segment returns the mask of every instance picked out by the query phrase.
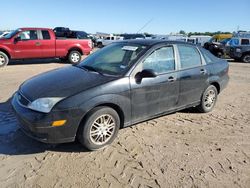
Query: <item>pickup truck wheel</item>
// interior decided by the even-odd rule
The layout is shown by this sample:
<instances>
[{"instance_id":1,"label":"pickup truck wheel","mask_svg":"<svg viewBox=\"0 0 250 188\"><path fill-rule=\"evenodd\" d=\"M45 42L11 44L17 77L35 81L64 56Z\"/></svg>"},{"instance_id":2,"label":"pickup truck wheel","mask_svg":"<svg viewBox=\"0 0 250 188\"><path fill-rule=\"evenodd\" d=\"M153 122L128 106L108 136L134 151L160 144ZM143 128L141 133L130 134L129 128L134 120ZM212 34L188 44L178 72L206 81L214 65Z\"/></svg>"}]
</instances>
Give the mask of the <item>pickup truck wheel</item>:
<instances>
[{"instance_id":1,"label":"pickup truck wheel","mask_svg":"<svg viewBox=\"0 0 250 188\"><path fill-rule=\"evenodd\" d=\"M217 57L222 58L223 57L223 53L221 52L217 52Z\"/></svg>"},{"instance_id":2,"label":"pickup truck wheel","mask_svg":"<svg viewBox=\"0 0 250 188\"><path fill-rule=\"evenodd\" d=\"M1 52L0 53L0 67L6 66L9 62L9 58L8 57L5 53Z\"/></svg>"},{"instance_id":3,"label":"pickup truck wheel","mask_svg":"<svg viewBox=\"0 0 250 188\"><path fill-rule=\"evenodd\" d=\"M215 86L211 85L204 91L204 92L202 96L201 102L199 106L197 108L200 112L205 113L212 111L212 110L214 107L216 103L217 99L218 92Z\"/></svg>"},{"instance_id":4,"label":"pickup truck wheel","mask_svg":"<svg viewBox=\"0 0 250 188\"><path fill-rule=\"evenodd\" d=\"M71 51L68 56L68 59L71 64L78 64L81 60L81 53L77 51Z\"/></svg>"},{"instance_id":5,"label":"pickup truck wheel","mask_svg":"<svg viewBox=\"0 0 250 188\"><path fill-rule=\"evenodd\" d=\"M77 133L77 137L79 141L83 146L89 150L97 150L103 148L108 145L111 144L116 137L118 133L120 126L120 120L119 116L115 110L109 107L97 107L90 111L90 112L87 116L84 122L82 122Z\"/></svg>"},{"instance_id":6,"label":"pickup truck wheel","mask_svg":"<svg viewBox=\"0 0 250 188\"><path fill-rule=\"evenodd\" d=\"M244 56L243 54L242 61L245 63L250 63L250 54L245 54Z\"/></svg>"}]
</instances>

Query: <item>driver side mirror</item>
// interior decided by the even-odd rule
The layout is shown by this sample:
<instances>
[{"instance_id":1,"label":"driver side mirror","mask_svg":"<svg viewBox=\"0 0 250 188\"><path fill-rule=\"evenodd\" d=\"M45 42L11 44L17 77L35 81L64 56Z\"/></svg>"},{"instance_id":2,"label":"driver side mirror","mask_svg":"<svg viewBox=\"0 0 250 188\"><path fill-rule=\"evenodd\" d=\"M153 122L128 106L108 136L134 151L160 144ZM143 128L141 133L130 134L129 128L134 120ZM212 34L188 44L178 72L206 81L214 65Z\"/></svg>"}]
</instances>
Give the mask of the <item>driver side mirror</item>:
<instances>
[{"instance_id":1,"label":"driver side mirror","mask_svg":"<svg viewBox=\"0 0 250 188\"><path fill-rule=\"evenodd\" d=\"M157 76L154 70L150 69L146 69L142 70L143 71L137 73L135 76L136 82L139 83L141 82L143 78L153 78Z\"/></svg>"},{"instance_id":2,"label":"driver side mirror","mask_svg":"<svg viewBox=\"0 0 250 188\"><path fill-rule=\"evenodd\" d=\"M14 42L15 44L19 41L21 41L21 37L19 36L14 38Z\"/></svg>"}]
</instances>

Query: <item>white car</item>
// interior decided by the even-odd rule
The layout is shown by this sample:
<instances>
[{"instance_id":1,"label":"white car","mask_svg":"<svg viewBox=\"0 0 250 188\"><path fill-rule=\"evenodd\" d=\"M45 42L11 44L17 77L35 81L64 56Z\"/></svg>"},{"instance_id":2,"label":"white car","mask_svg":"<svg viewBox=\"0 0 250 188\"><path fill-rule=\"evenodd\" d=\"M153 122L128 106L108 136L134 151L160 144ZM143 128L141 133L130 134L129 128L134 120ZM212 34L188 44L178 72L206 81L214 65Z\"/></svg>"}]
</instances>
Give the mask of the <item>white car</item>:
<instances>
[{"instance_id":1,"label":"white car","mask_svg":"<svg viewBox=\"0 0 250 188\"><path fill-rule=\"evenodd\" d=\"M7 32L4 32L0 34L0 38L2 38L11 32L5 31Z\"/></svg>"},{"instance_id":2,"label":"white car","mask_svg":"<svg viewBox=\"0 0 250 188\"><path fill-rule=\"evenodd\" d=\"M101 48L102 47L106 46L114 42L116 42L124 39L122 38L124 37L116 36L109 36L107 37L106 37L102 39L98 39L97 42L97 47Z\"/></svg>"}]
</instances>

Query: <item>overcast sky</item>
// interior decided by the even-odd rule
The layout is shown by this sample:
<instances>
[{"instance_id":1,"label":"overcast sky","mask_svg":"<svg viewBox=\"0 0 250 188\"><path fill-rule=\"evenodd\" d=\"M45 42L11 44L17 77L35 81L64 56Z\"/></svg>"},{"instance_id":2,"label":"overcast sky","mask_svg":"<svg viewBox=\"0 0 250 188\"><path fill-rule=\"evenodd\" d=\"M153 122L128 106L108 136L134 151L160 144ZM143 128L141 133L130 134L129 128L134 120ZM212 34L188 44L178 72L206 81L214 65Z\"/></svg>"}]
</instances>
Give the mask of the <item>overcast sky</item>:
<instances>
[{"instance_id":1,"label":"overcast sky","mask_svg":"<svg viewBox=\"0 0 250 188\"><path fill-rule=\"evenodd\" d=\"M53 28L57 26L62 26L69 27L76 30L83 30L90 33L100 32L111 33L137 33L146 23L146 26L140 31L158 34L167 34L171 32L176 32L183 30L187 32L194 31L202 32L207 31L235 31L238 26L240 30L250 30L250 0L191 0L185 1L169 0L128 0L124 1L114 0L91 0L87 1L83 0L43 0L39 1L25 0L13 0L9 1L1 1L0 5L1 9L0 14L0 29L14 29L20 27L48 27Z\"/></svg>"}]
</instances>

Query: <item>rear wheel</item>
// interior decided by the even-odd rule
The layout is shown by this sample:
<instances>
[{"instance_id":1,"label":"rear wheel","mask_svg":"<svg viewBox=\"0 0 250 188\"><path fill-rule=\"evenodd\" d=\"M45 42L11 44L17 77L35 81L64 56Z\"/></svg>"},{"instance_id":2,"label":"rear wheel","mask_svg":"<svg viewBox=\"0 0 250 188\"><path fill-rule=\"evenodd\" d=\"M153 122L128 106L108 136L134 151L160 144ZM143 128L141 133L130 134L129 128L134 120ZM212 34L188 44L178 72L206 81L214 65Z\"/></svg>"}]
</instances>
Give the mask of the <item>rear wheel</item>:
<instances>
[{"instance_id":1,"label":"rear wheel","mask_svg":"<svg viewBox=\"0 0 250 188\"><path fill-rule=\"evenodd\" d=\"M72 64L78 64L81 60L81 53L78 51L71 51L68 56L68 61Z\"/></svg>"},{"instance_id":2,"label":"rear wheel","mask_svg":"<svg viewBox=\"0 0 250 188\"><path fill-rule=\"evenodd\" d=\"M80 143L86 148L90 150L97 150L102 148L112 143L116 136L120 127L120 120L119 116L115 110L111 108L107 107L97 107L92 110L86 118L84 122L81 124L77 133L77 137Z\"/></svg>"},{"instance_id":3,"label":"rear wheel","mask_svg":"<svg viewBox=\"0 0 250 188\"><path fill-rule=\"evenodd\" d=\"M199 106L197 107L200 112L206 113L212 111L212 110L214 107L216 103L217 99L218 92L215 86L211 85L204 91L204 92L202 96L201 102Z\"/></svg>"},{"instance_id":4,"label":"rear wheel","mask_svg":"<svg viewBox=\"0 0 250 188\"><path fill-rule=\"evenodd\" d=\"M242 56L242 61L245 63L250 63L250 54L246 54Z\"/></svg>"},{"instance_id":5,"label":"rear wheel","mask_svg":"<svg viewBox=\"0 0 250 188\"><path fill-rule=\"evenodd\" d=\"M0 53L0 67L2 67L6 66L9 62L9 58L8 57L5 53L1 52Z\"/></svg>"}]
</instances>

